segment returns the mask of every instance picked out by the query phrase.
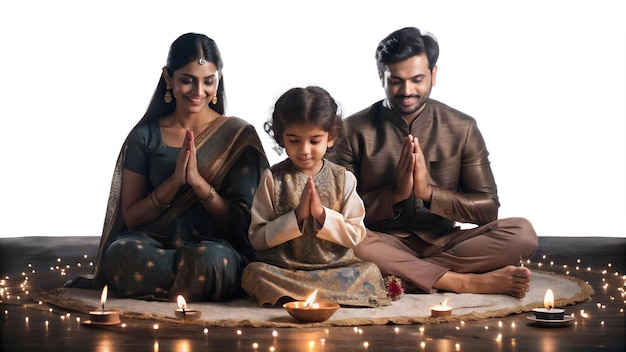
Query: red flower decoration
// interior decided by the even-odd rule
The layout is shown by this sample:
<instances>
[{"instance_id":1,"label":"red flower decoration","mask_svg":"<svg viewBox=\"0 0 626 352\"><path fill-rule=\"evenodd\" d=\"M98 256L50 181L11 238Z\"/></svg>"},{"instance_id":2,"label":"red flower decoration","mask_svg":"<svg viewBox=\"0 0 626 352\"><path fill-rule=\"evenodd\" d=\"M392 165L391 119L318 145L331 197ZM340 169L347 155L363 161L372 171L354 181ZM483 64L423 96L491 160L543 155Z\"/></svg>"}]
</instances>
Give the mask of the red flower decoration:
<instances>
[{"instance_id":1,"label":"red flower decoration","mask_svg":"<svg viewBox=\"0 0 626 352\"><path fill-rule=\"evenodd\" d=\"M384 280L387 296L391 301L400 299L404 293L404 289L401 278L396 277L391 275L385 277Z\"/></svg>"}]
</instances>

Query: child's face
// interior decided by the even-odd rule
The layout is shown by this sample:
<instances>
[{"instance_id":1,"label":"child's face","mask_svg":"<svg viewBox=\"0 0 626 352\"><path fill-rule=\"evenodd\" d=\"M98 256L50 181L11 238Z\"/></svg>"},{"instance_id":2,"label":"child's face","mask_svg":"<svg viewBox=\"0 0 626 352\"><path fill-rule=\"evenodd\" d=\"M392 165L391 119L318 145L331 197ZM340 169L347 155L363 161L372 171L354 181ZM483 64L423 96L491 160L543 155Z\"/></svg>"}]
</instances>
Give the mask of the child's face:
<instances>
[{"instance_id":1,"label":"child's face","mask_svg":"<svg viewBox=\"0 0 626 352\"><path fill-rule=\"evenodd\" d=\"M323 165L323 158L328 148L333 146L334 140L330 137L328 132L310 124L301 124L299 125L291 125L286 128L282 137L287 155L297 169L308 176L314 176L319 172Z\"/></svg>"}]
</instances>

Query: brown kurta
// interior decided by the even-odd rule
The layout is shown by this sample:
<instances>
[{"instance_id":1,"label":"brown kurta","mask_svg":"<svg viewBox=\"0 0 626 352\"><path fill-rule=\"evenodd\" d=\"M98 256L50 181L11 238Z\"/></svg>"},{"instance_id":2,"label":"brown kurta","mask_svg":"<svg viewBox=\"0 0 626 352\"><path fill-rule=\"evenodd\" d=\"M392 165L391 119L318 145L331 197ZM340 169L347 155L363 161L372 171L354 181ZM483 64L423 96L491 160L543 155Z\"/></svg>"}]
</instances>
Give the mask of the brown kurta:
<instances>
[{"instance_id":1,"label":"brown kurta","mask_svg":"<svg viewBox=\"0 0 626 352\"><path fill-rule=\"evenodd\" d=\"M338 165L325 161L322 170L312 179L326 213L325 224L319 224L310 216L299 229L293 210L299 205L301 195L307 181L307 176L297 171L288 159L270 168L263 177L253 203L250 236L251 243L255 246L260 262L250 263L243 272L242 286L251 297L262 305L274 305L283 300L305 300L313 291L318 290L317 298L332 300L344 305L361 306L377 306L389 304L379 269L375 264L361 261L355 257L352 247L363 239L365 232L363 222L364 210L362 202L356 192L356 181L353 175Z\"/></svg>"},{"instance_id":2,"label":"brown kurta","mask_svg":"<svg viewBox=\"0 0 626 352\"><path fill-rule=\"evenodd\" d=\"M339 142L329 159L347 167L357 177L358 191L364 202L366 210L365 225L382 236L397 235L377 240L378 234L369 234L354 251L360 259L377 262L383 273L397 275L413 283L424 290L430 291L433 283L448 270L463 272L469 268L479 271L489 271L510 264L515 264L533 254L537 244L536 234L528 221L522 218L497 220L499 204L497 189L484 140L473 118L433 99L429 99L426 108L410 125L381 101L347 118L349 137ZM431 203L427 204L413 196L398 204L392 204L395 172L404 138L409 134L418 138L432 181L433 194ZM480 225L476 229L461 231L456 222ZM475 237L472 241L465 243L463 251L459 252L460 244Z\"/></svg>"}]
</instances>

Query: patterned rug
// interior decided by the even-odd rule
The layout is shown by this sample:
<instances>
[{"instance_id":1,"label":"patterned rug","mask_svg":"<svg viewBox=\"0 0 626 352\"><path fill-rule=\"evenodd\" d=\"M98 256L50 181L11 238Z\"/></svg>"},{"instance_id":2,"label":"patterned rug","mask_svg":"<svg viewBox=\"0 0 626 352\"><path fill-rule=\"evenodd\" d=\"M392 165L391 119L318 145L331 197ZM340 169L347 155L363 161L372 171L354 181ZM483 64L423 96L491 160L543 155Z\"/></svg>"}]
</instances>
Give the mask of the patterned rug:
<instances>
[{"instance_id":1,"label":"patterned rug","mask_svg":"<svg viewBox=\"0 0 626 352\"><path fill-rule=\"evenodd\" d=\"M126 319L148 319L185 324L194 324L208 326L239 327L289 327L344 326L399 324L422 324L466 320L476 320L499 317L527 312L542 307L545 294L548 289L554 292L555 307L563 307L587 300L595 293L589 284L572 276L533 270L530 290L524 299L517 299L506 295L437 293L433 294L405 294L388 306L376 308L356 308L340 307L329 320L318 323L304 323L296 321L281 307L270 308L262 307L244 298L224 303L190 303L187 308L201 311L201 318L197 320L180 320L174 314L179 305L175 302L158 302L108 297L105 308L119 310L122 322ZM40 294L38 299L67 309L87 313L100 307L101 291L67 288L60 288ZM445 300L453 310L451 316L435 318L431 317L430 307L441 304Z\"/></svg>"}]
</instances>

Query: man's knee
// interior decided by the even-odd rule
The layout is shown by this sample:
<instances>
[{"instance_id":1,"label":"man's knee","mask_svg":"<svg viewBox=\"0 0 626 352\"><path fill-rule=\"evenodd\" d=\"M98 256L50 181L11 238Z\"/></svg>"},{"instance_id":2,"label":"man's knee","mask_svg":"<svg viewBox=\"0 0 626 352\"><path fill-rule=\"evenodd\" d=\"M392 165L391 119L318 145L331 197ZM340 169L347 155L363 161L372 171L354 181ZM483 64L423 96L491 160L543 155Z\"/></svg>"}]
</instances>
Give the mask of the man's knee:
<instances>
[{"instance_id":1,"label":"man's knee","mask_svg":"<svg viewBox=\"0 0 626 352\"><path fill-rule=\"evenodd\" d=\"M512 218L509 220L513 223L516 230L515 236L513 238L516 248L519 248L520 255L523 259L527 259L531 257L535 252L538 246L538 238L535 230L531 222L525 218L517 217L519 218Z\"/></svg>"}]
</instances>

